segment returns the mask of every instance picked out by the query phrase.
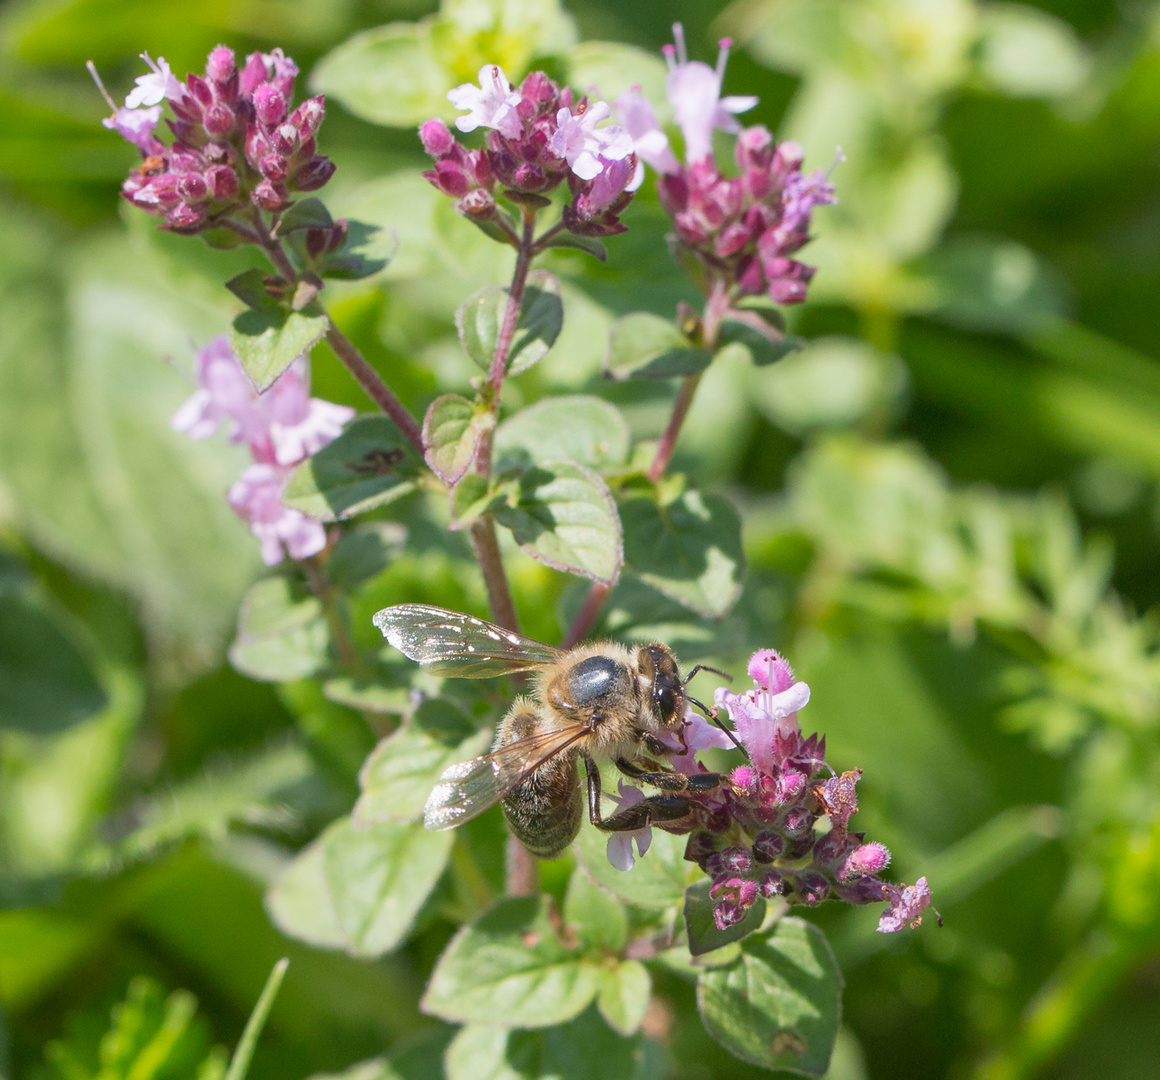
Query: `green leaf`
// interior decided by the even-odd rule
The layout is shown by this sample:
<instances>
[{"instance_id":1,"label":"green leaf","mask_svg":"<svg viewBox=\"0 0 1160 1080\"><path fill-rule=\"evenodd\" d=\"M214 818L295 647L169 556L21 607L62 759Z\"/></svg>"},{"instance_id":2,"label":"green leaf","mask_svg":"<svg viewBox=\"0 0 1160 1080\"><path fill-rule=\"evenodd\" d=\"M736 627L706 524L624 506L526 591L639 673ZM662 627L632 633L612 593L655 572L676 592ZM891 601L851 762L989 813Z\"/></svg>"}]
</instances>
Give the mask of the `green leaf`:
<instances>
[{"instance_id":1,"label":"green leaf","mask_svg":"<svg viewBox=\"0 0 1160 1080\"><path fill-rule=\"evenodd\" d=\"M583 251L603 262L607 262L607 248L601 241L593 237L580 236L566 232L560 232L551 237L542 247L546 248L575 249Z\"/></svg>"},{"instance_id":2,"label":"green leaf","mask_svg":"<svg viewBox=\"0 0 1160 1080\"><path fill-rule=\"evenodd\" d=\"M449 527L454 532L468 527L489 508L495 497L485 478L469 471L450 493L449 504L451 516Z\"/></svg>"},{"instance_id":3,"label":"green leaf","mask_svg":"<svg viewBox=\"0 0 1160 1080\"><path fill-rule=\"evenodd\" d=\"M612 1028L622 1035L629 1036L639 1030L651 998L651 978L647 969L638 959L620 960L614 967L602 967L601 972L601 985L597 999L597 1006L600 1013Z\"/></svg>"},{"instance_id":4,"label":"green leaf","mask_svg":"<svg viewBox=\"0 0 1160 1080\"><path fill-rule=\"evenodd\" d=\"M613 322L605 362L605 374L613 379L622 380L633 378L667 378L698 374L707 368L713 355L708 349L697 347L670 321L649 313L637 312L620 317Z\"/></svg>"},{"instance_id":5,"label":"green leaf","mask_svg":"<svg viewBox=\"0 0 1160 1080\"><path fill-rule=\"evenodd\" d=\"M230 335L231 344L249 378L259 392L267 390L297 357L308 352L325 334L330 323L317 304L311 303L301 311L286 311L281 308L253 308L238 315L233 322Z\"/></svg>"},{"instance_id":6,"label":"green leaf","mask_svg":"<svg viewBox=\"0 0 1160 1080\"><path fill-rule=\"evenodd\" d=\"M516 413L497 427L494 440L496 470L523 467L553 460L571 461L598 472L617 469L627 461L630 444L630 433L624 417L615 406L599 398L586 395L567 395L544 399Z\"/></svg>"},{"instance_id":7,"label":"green leaf","mask_svg":"<svg viewBox=\"0 0 1160 1080\"><path fill-rule=\"evenodd\" d=\"M598 885L581 869L577 868L571 876L563 908L564 920L574 931L581 944L591 951L606 950L617 954L624 949L628 938L628 919L623 903L616 897Z\"/></svg>"},{"instance_id":8,"label":"green leaf","mask_svg":"<svg viewBox=\"0 0 1160 1080\"><path fill-rule=\"evenodd\" d=\"M549 897L505 899L456 934L436 965L420 1007L427 1013L452 1022L496 1024L506 1027L550 1027L578 1016L595 997L599 987L599 969L560 941L552 923Z\"/></svg>"},{"instance_id":9,"label":"green leaf","mask_svg":"<svg viewBox=\"0 0 1160 1080\"><path fill-rule=\"evenodd\" d=\"M592 1008L567 1024L536 1031L509 1030L501 1026L471 1024L463 1028L449 1044L444 1059L446 1080L623 1080L661 1080L664 1072L659 1056L645 1037L622 1038L610 1030Z\"/></svg>"},{"instance_id":10,"label":"green leaf","mask_svg":"<svg viewBox=\"0 0 1160 1080\"><path fill-rule=\"evenodd\" d=\"M537 270L529 274L521 304L518 322L509 351L506 371L508 375L519 375L546 356L559 335L563 325L563 307L558 279L548 271ZM493 286L479 291L461 305L455 316L461 342L469 357L485 372L490 370L508 299L508 290Z\"/></svg>"},{"instance_id":11,"label":"green leaf","mask_svg":"<svg viewBox=\"0 0 1160 1080\"><path fill-rule=\"evenodd\" d=\"M744 560L738 515L731 505L721 497L688 490L663 507L650 498L633 498L621 503L620 512L624 530L625 559L628 566L644 580L666 596L707 617L718 618L730 611L740 594Z\"/></svg>"},{"instance_id":12,"label":"green leaf","mask_svg":"<svg viewBox=\"0 0 1160 1080\"><path fill-rule=\"evenodd\" d=\"M331 280L360 280L373 275L386 268L393 258L399 247L398 235L394 230L361 221L348 220L346 238L340 250L325 253L316 265L320 275Z\"/></svg>"},{"instance_id":13,"label":"green leaf","mask_svg":"<svg viewBox=\"0 0 1160 1080\"><path fill-rule=\"evenodd\" d=\"M687 839L654 829L651 844L645 855L637 859L633 867L627 872L618 870L609 863L607 857L608 834L591 827L582 826L575 845L579 862L594 881L629 903L649 909L660 910L677 907L682 903L687 887L702 874L695 864L683 860Z\"/></svg>"},{"instance_id":14,"label":"green leaf","mask_svg":"<svg viewBox=\"0 0 1160 1080\"><path fill-rule=\"evenodd\" d=\"M328 210L319 198L311 197L298 201L282 214L273 232L276 237L285 236L292 232L314 228L331 228L334 222Z\"/></svg>"},{"instance_id":15,"label":"green leaf","mask_svg":"<svg viewBox=\"0 0 1160 1080\"><path fill-rule=\"evenodd\" d=\"M339 589L350 592L383 570L402 553L407 535L406 528L396 522L384 521L364 522L344 530L326 562L327 578Z\"/></svg>"},{"instance_id":16,"label":"green leaf","mask_svg":"<svg viewBox=\"0 0 1160 1080\"><path fill-rule=\"evenodd\" d=\"M743 919L724 930L718 929L713 918L713 903L710 897L711 881L707 878L696 882L685 892L684 915L690 954L695 957L714 951L732 942L737 941L760 929L765 918L766 902L763 897L758 897Z\"/></svg>"},{"instance_id":17,"label":"green leaf","mask_svg":"<svg viewBox=\"0 0 1160 1080\"><path fill-rule=\"evenodd\" d=\"M707 971L699 976L697 997L701 1016L708 1032L738 1058L766 1068L784 1070L808 1076L822 1076L827 1070L840 1019L843 979L823 933L813 925L797 918L784 918L768 936L748 938L741 946L742 954L739 964Z\"/></svg>"},{"instance_id":18,"label":"green leaf","mask_svg":"<svg viewBox=\"0 0 1160 1080\"><path fill-rule=\"evenodd\" d=\"M491 422L492 414L478 411L470 400L456 394L447 394L436 399L428 408L423 425L423 441L426 448L426 461L433 471L450 487L459 482L472 464L485 424Z\"/></svg>"},{"instance_id":19,"label":"green leaf","mask_svg":"<svg viewBox=\"0 0 1160 1080\"><path fill-rule=\"evenodd\" d=\"M442 773L448 766L480 755L490 743L490 730L481 730L448 701L429 697L422 702L404 726L380 742L364 765L359 777L362 793L352 814L355 826L360 828L386 821L410 821L421 817L426 798Z\"/></svg>"},{"instance_id":20,"label":"green leaf","mask_svg":"<svg viewBox=\"0 0 1160 1080\"><path fill-rule=\"evenodd\" d=\"M329 636L320 601L297 590L287 577L277 576L257 582L246 594L239 612L237 636L229 651L230 663L242 674L264 681L283 681L309 677L325 667L328 661Z\"/></svg>"},{"instance_id":21,"label":"green leaf","mask_svg":"<svg viewBox=\"0 0 1160 1080\"><path fill-rule=\"evenodd\" d=\"M225 1080L244 1080L248 1072L258 1040L265 1026L289 964L289 958L282 958L274 966L247 1022L229 1065Z\"/></svg>"},{"instance_id":22,"label":"green leaf","mask_svg":"<svg viewBox=\"0 0 1160 1080\"><path fill-rule=\"evenodd\" d=\"M287 935L316 946L342 949L356 957L375 957L391 951L404 940L414 919L444 870L454 839L453 832L429 832L420 824L383 823L361 831L354 828L349 817L337 821L296 857L267 893L267 907L275 924Z\"/></svg>"},{"instance_id":23,"label":"green leaf","mask_svg":"<svg viewBox=\"0 0 1160 1080\"><path fill-rule=\"evenodd\" d=\"M267 290L265 286L266 274L259 268L250 268L227 281L224 286L250 308L276 313L282 311L281 305Z\"/></svg>"},{"instance_id":24,"label":"green leaf","mask_svg":"<svg viewBox=\"0 0 1160 1080\"><path fill-rule=\"evenodd\" d=\"M495 502L490 509L498 522L511 530L516 541L529 556L553 568L609 584L615 583L623 563L621 527L614 502L605 482L589 469L567 462L546 463L529 468L503 487L504 500Z\"/></svg>"},{"instance_id":25,"label":"green leaf","mask_svg":"<svg viewBox=\"0 0 1160 1080\"><path fill-rule=\"evenodd\" d=\"M85 657L67 633L47 611L24 595L0 591L0 727L44 735L58 732L103 709L107 703L107 697Z\"/></svg>"},{"instance_id":26,"label":"green leaf","mask_svg":"<svg viewBox=\"0 0 1160 1080\"><path fill-rule=\"evenodd\" d=\"M409 687L387 684L366 678L350 676L341 676L326 680L322 687L323 696L328 700L355 709L392 715L401 715L411 707Z\"/></svg>"},{"instance_id":27,"label":"green leaf","mask_svg":"<svg viewBox=\"0 0 1160 1080\"><path fill-rule=\"evenodd\" d=\"M985 5L979 9L980 36L978 62L982 76L997 90L1009 97L1060 98L1075 94L1092 74L1093 58L1073 28L1063 20L1029 5L1006 3Z\"/></svg>"},{"instance_id":28,"label":"green leaf","mask_svg":"<svg viewBox=\"0 0 1160 1080\"><path fill-rule=\"evenodd\" d=\"M337 101L356 116L382 125L410 127L434 116L448 116L450 111L445 92L454 84L454 77L444 69L432 46L430 22L395 23L357 33L322 58L314 68L310 79L312 89Z\"/></svg>"},{"instance_id":29,"label":"green leaf","mask_svg":"<svg viewBox=\"0 0 1160 1080\"><path fill-rule=\"evenodd\" d=\"M753 364L758 367L767 366L802 348L805 343L804 339L787 334L769 325L757 311L742 311L722 322L718 337L719 347L716 356L725 348L743 350Z\"/></svg>"},{"instance_id":30,"label":"green leaf","mask_svg":"<svg viewBox=\"0 0 1160 1080\"><path fill-rule=\"evenodd\" d=\"M423 466L412 445L393 422L387 416L367 416L355 419L341 435L296 468L283 492L283 503L323 522L340 520L388 503L412 491Z\"/></svg>"}]
</instances>

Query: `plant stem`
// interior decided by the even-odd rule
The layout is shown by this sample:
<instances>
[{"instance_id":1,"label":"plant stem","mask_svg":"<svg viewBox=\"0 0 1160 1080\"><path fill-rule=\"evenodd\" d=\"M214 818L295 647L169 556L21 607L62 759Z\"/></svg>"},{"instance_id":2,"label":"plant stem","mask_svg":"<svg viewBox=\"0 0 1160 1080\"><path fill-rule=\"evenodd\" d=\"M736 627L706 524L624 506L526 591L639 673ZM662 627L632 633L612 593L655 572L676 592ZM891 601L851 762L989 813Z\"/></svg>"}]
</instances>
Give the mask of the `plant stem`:
<instances>
[{"instance_id":1,"label":"plant stem","mask_svg":"<svg viewBox=\"0 0 1160 1080\"><path fill-rule=\"evenodd\" d=\"M322 604L331 640L343 668L349 674L356 675L362 671L362 662L350 638L346 620L318 555L304 559L301 563L311 591Z\"/></svg>"},{"instance_id":2,"label":"plant stem","mask_svg":"<svg viewBox=\"0 0 1160 1080\"><path fill-rule=\"evenodd\" d=\"M327 342L363 389L372 399L396 424L422 457L424 451L421 429L416 420L328 315L328 327L325 337Z\"/></svg>"},{"instance_id":3,"label":"plant stem","mask_svg":"<svg viewBox=\"0 0 1160 1080\"><path fill-rule=\"evenodd\" d=\"M537 859L514 835L509 835L506 842L505 895L516 897L536 895L539 890L539 877Z\"/></svg>"},{"instance_id":4,"label":"plant stem","mask_svg":"<svg viewBox=\"0 0 1160 1080\"><path fill-rule=\"evenodd\" d=\"M499 625L518 633L520 629L518 618L506 576L493 519L489 514L471 524L469 534L475 556L480 567L488 594L489 606L493 618Z\"/></svg>"},{"instance_id":5,"label":"plant stem","mask_svg":"<svg viewBox=\"0 0 1160 1080\"><path fill-rule=\"evenodd\" d=\"M610 590L608 585L597 582L592 585L581 608L561 643L561 648L570 649L580 643L589 632Z\"/></svg>"},{"instance_id":6,"label":"plant stem","mask_svg":"<svg viewBox=\"0 0 1160 1080\"><path fill-rule=\"evenodd\" d=\"M523 231L503 319L497 339L489 376L491 391L491 410L498 413L500 396L511 345L519 318L520 309L533 254L536 211L524 209L523 214Z\"/></svg>"},{"instance_id":7,"label":"plant stem","mask_svg":"<svg viewBox=\"0 0 1160 1080\"><path fill-rule=\"evenodd\" d=\"M273 238L262 217L260 211L255 211L253 218L254 227L259 243L279 273L291 284L296 283L298 276L296 270L286 254L280 239Z\"/></svg>"}]
</instances>

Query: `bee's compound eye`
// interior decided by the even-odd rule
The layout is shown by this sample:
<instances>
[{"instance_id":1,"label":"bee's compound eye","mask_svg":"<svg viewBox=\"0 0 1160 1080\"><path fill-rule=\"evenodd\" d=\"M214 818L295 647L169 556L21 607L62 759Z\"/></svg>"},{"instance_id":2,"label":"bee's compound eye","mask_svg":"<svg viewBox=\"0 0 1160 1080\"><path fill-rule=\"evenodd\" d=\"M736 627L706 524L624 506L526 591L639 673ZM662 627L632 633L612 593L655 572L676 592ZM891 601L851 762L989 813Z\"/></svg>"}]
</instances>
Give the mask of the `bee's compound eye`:
<instances>
[{"instance_id":1,"label":"bee's compound eye","mask_svg":"<svg viewBox=\"0 0 1160 1080\"><path fill-rule=\"evenodd\" d=\"M676 704L675 694L672 689L666 687L659 690L656 695L656 702L662 717L667 721L671 718L675 710Z\"/></svg>"}]
</instances>

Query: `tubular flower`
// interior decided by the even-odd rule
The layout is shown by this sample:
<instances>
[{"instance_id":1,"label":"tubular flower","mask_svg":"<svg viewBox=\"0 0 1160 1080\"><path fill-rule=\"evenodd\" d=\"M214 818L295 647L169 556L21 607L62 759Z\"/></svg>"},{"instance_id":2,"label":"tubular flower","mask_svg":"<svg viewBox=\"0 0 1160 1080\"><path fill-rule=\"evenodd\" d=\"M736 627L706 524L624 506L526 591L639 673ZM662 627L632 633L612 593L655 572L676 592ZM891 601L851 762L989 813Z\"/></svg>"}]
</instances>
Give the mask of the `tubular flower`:
<instances>
[{"instance_id":1,"label":"tubular flower","mask_svg":"<svg viewBox=\"0 0 1160 1080\"><path fill-rule=\"evenodd\" d=\"M230 441L247 443L255 463L246 469L227 495L230 505L249 525L261 544L262 558L269 566L280 562L287 551L292 558L304 558L321 550L327 541L322 524L281 503L282 492L294 467L338 436L355 410L309 396L305 361L299 357L265 393L257 394L225 337L220 335L198 352L197 389L172 418L171 426L195 439L207 438L225 424Z\"/></svg>"},{"instance_id":2,"label":"tubular flower","mask_svg":"<svg viewBox=\"0 0 1160 1080\"><path fill-rule=\"evenodd\" d=\"M807 176L802 173L802 149L793 142L776 143L767 128L759 125L742 128L734 116L757 105L757 97L722 97L720 92L731 41L722 39L716 68L688 59L681 25L674 25L676 44L664 47L667 66L666 95L685 142L685 162L678 161L658 123L653 107L636 88L621 95L616 104L619 117L634 141L637 156L658 173L658 193L675 226L676 241L704 266L709 275L743 296L765 294L776 303L786 304L804 301L814 269L791 257L808 242L814 207L837 202L828 171L816 170ZM721 130L737 135L734 153L739 176L725 177L712 156L712 131Z\"/></svg>"},{"instance_id":3,"label":"tubular flower","mask_svg":"<svg viewBox=\"0 0 1160 1080\"><path fill-rule=\"evenodd\" d=\"M277 48L269 54L253 53L239 72L233 51L221 45L210 52L203 77L190 73L183 84L174 77L164 59L142 55L152 72L138 78L122 109L110 101L114 114L102 122L139 148L144 162L123 182L122 195L139 208L164 219L162 228L190 234L227 221L252 205L272 212L286 208L293 193L321 188L335 171L332 161L316 152L316 136L325 112L322 97L311 98L290 111L297 66ZM153 133L167 102L174 117L167 123L175 139L168 145Z\"/></svg>"},{"instance_id":4,"label":"tubular flower","mask_svg":"<svg viewBox=\"0 0 1160 1080\"><path fill-rule=\"evenodd\" d=\"M918 925L931 895L925 877L912 886L891 885L878 876L891 862L888 848L849 828L857 808L856 785L862 774L857 769L836 776L825 760L825 737L802 735L797 712L809 702L809 686L795 679L787 661L771 648L753 654L747 667L754 688L741 694L718 688L714 698L717 707L726 709L751 762L733 769L726 785L707 793L688 796L694 805L689 817L677 823L655 823L655 827L689 834L685 858L698 864L711 878L715 921L721 929L740 921L759 897L782 897L787 903L813 906L832 898L855 904L885 902L891 905L878 922L881 933ZM683 750L673 738L669 764L685 774L707 771L694 757L698 749L727 745L724 733L700 720L686 725Z\"/></svg>"},{"instance_id":5,"label":"tubular flower","mask_svg":"<svg viewBox=\"0 0 1160 1080\"><path fill-rule=\"evenodd\" d=\"M545 195L567 180L573 200L564 208L564 226L578 235L599 236L624 231L618 217L642 179L632 137L624 128L613 125L600 126L612 113L607 103L575 98L570 88L562 89L542 72L531 72L517 89L512 88L500 67L487 64L480 72L480 85L465 84L449 92L449 101L467 114L456 119L456 127L464 132L487 128L483 148L468 150L440 120L429 120L418 129L425 150L434 160L434 168L422 174L439 190L458 201L459 211L478 221L497 220L496 185L514 195Z\"/></svg>"}]
</instances>

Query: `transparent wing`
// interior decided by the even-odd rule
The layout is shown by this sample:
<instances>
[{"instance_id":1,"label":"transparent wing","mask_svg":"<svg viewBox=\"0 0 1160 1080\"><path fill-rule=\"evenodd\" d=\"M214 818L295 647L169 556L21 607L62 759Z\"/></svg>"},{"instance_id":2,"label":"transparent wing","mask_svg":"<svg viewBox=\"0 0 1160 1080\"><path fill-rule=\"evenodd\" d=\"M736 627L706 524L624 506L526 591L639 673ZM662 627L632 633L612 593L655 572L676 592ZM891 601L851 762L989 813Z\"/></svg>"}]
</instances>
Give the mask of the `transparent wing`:
<instances>
[{"instance_id":1,"label":"transparent wing","mask_svg":"<svg viewBox=\"0 0 1160 1080\"><path fill-rule=\"evenodd\" d=\"M532 735L506 744L492 753L453 765L446 769L430 793L424 809L424 824L430 830L446 830L472 819L492 807L546 761L560 753L588 732L588 728L579 722L539 731Z\"/></svg>"},{"instance_id":2,"label":"transparent wing","mask_svg":"<svg viewBox=\"0 0 1160 1080\"><path fill-rule=\"evenodd\" d=\"M433 606L409 604L385 608L376 614L373 621L391 645L435 674L454 677L481 678L538 668L553 662L563 655L561 651L477 618Z\"/></svg>"}]
</instances>

